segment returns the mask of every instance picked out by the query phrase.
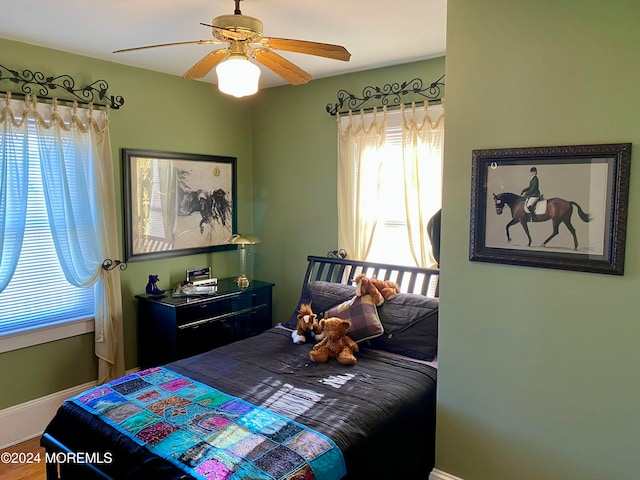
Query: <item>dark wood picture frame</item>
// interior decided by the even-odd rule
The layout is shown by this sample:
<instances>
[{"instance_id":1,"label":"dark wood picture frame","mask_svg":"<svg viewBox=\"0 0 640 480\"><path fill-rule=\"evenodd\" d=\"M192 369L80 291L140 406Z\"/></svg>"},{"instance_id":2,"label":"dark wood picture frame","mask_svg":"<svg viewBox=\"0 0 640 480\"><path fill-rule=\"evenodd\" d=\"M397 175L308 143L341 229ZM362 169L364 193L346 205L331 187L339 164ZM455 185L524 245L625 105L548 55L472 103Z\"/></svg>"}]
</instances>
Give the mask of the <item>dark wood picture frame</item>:
<instances>
[{"instance_id":1,"label":"dark wood picture frame","mask_svg":"<svg viewBox=\"0 0 640 480\"><path fill-rule=\"evenodd\" d=\"M472 154L472 179L469 260L476 261L619 275L624 275L624 265L631 151L631 143L475 150ZM533 214L526 208L521 208L519 201L523 189L529 186L532 167L536 167L542 200ZM551 216L558 220L558 233L554 236L554 221ZM524 222L516 222L523 213ZM575 237L570 230L572 226L575 230ZM531 239L529 243L527 229Z\"/></svg>"},{"instance_id":2,"label":"dark wood picture frame","mask_svg":"<svg viewBox=\"0 0 640 480\"><path fill-rule=\"evenodd\" d=\"M224 243L237 229L236 157L219 156L132 149L121 149L123 176L125 256L127 262L234 249L236 245L229 245Z\"/></svg>"}]
</instances>

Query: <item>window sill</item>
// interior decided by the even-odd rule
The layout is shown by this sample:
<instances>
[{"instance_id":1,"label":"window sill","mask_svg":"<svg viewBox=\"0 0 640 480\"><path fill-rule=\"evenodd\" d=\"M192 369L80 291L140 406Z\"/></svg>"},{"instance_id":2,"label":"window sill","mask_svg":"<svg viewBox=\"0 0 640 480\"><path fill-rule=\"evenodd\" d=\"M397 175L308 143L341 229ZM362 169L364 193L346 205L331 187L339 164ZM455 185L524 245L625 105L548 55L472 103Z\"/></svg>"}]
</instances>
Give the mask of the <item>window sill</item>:
<instances>
[{"instance_id":1,"label":"window sill","mask_svg":"<svg viewBox=\"0 0 640 480\"><path fill-rule=\"evenodd\" d=\"M0 337L0 354L23 348L29 347L87 333L93 332L95 328L94 318L85 318L42 327L29 330L12 333L8 333Z\"/></svg>"}]
</instances>

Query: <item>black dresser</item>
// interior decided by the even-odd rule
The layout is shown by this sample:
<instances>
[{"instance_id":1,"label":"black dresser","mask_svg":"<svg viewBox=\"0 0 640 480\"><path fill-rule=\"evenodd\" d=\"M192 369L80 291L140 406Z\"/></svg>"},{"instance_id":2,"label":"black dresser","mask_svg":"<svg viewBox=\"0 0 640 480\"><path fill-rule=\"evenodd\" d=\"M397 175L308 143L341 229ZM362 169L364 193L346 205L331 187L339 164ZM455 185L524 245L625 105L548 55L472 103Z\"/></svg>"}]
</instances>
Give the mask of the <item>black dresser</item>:
<instances>
[{"instance_id":1,"label":"black dresser","mask_svg":"<svg viewBox=\"0 0 640 480\"><path fill-rule=\"evenodd\" d=\"M235 278L218 279L217 294L213 295L181 298L172 298L170 290L161 298L145 295L137 295L138 305L138 342L139 362L141 368L160 365L191 356L232 342L258 334L272 326L272 283L253 280L247 288L239 288L235 282Z\"/></svg>"}]
</instances>

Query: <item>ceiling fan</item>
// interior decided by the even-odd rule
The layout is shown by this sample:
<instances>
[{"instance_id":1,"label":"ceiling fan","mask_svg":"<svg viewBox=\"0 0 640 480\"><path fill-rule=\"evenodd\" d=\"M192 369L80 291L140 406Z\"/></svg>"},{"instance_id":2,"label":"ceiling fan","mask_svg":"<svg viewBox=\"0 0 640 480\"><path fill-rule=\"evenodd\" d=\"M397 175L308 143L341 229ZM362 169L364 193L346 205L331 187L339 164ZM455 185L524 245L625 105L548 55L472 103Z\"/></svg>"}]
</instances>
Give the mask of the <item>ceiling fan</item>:
<instances>
[{"instance_id":1,"label":"ceiling fan","mask_svg":"<svg viewBox=\"0 0 640 480\"><path fill-rule=\"evenodd\" d=\"M227 43L226 47L214 50L201 59L182 76L186 79L202 78L215 68L218 74L219 87L223 92L238 96L250 95L257 91L259 68L250 62L249 57L270 69L292 85L299 85L310 82L312 75L273 51L280 50L305 54L345 61L349 61L351 54L343 46L316 42L263 36L263 24L259 19L242 14L239 5L241 0L235 0L234 14L218 16L212 20L212 24L200 24L212 28L213 39L169 43L144 46L117 50L112 53L120 53L168 46L198 44L218 44ZM225 70L234 66L245 68L243 73L232 77L221 78ZM241 83L251 78L250 86L239 90L240 94L225 90L225 88L241 87Z\"/></svg>"}]
</instances>

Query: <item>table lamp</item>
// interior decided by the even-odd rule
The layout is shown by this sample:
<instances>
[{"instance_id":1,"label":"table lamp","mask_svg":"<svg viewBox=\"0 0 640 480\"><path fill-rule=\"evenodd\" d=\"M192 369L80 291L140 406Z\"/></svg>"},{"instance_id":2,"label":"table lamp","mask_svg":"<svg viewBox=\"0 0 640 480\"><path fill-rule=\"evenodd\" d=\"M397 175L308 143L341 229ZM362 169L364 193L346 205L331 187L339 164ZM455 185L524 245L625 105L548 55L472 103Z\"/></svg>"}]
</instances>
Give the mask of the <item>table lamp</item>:
<instances>
[{"instance_id":1,"label":"table lamp","mask_svg":"<svg viewBox=\"0 0 640 480\"><path fill-rule=\"evenodd\" d=\"M236 281L237 285L241 288L248 288L250 281L246 274L246 246L262 242L259 238L251 234L243 234L234 234L226 240L225 244L230 244L239 245L240 255L240 274Z\"/></svg>"}]
</instances>

